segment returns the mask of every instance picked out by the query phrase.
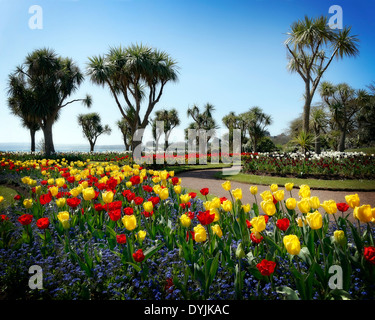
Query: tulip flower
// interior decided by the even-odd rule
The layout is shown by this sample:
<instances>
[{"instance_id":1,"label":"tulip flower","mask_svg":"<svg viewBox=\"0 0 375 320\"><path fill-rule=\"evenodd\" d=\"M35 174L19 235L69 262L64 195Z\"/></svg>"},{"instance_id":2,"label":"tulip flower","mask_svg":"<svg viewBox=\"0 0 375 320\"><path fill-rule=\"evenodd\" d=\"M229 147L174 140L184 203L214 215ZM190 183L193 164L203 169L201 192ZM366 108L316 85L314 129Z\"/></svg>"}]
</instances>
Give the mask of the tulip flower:
<instances>
[{"instance_id":1,"label":"tulip flower","mask_svg":"<svg viewBox=\"0 0 375 320\"><path fill-rule=\"evenodd\" d=\"M306 217L306 220L310 227L310 228L314 230L322 228L323 220L321 213L318 211L316 211L311 213L309 212Z\"/></svg>"},{"instance_id":2,"label":"tulip flower","mask_svg":"<svg viewBox=\"0 0 375 320\"><path fill-rule=\"evenodd\" d=\"M32 199L24 199L23 204L26 209L28 209L32 207L33 201Z\"/></svg>"},{"instance_id":3,"label":"tulip flower","mask_svg":"<svg viewBox=\"0 0 375 320\"><path fill-rule=\"evenodd\" d=\"M266 224L265 217L262 215L257 217L252 218L252 220L250 222L252 226L255 231L260 233L261 232L266 229Z\"/></svg>"},{"instance_id":4,"label":"tulip flower","mask_svg":"<svg viewBox=\"0 0 375 320\"><path fill-rule=\"evenodd\" d=\"M271 184L270 187L271 192L274 193L278 190L278 185L276 184Z\"/></svg>"},{"instance_id":5,"label":"tulip flower","mask_svg":"<svg viewBox=\"0 0 375 320\"><path fill-rule=\"evenodd\" d=\"M307 185L302 185L301 184L300 189L298 194L301 199L304 198L309 198L311 195L311 191L309 186Z\"/></svg>"},{"instance_id":6,"label":"tulip flower","mask_svg":"<svg viewBox=\"0 0 375 320\"><path fill-rule=\"evenodd\" d=\"M190 194L183 194L185 195L180 195L180 197L181 203L182 203L184 204L189 202L191 198Z\"/></svg>"},{"instance_id":7,"label":"tulip flower","mask_svg":"<svg viewBox=\"0 0 375 320\"><path fill-rule=\"evenodd\" d=\"M114 197L114 193L111 191L107 191L103 193L102 194L102 198L105 203L107 203L107 204L112 202Z\"/></svg>"},{"instance_id":8,"label":"tulip flower","mask_svg":"<svg viewBox=\"0 0 375 320\"><path fill-rule=\"evenodd\" d=\"M309 202L310 200L310 205L312 209L317 210L320 206L320 201L318 197L316 196L312 196L314 197L310 197Z\"/></svg>"},{"instance_id":9,"label":"tulip flower","mask_svg":"<svg viewBox=\"0 0 375 320\"><path fill-rule=\"evenodd\" d=\"M232 193L235 199L237 200L241 200L242 198L242 189L238 188L237 188L233 190L232 189Z\"/></svg>"},{"instance_id":10,"label":"tulip flower","mask_svg":"<svg viewBox=\"0 0 375 320\"><path fill-rule=\"evenodd\" d=\"M284 190L281 189L276 191L273 194L273 195L277 201L282 201L284 198Z\"/></svg>"},{"instance_id":11,"label":"tulip flower","mask_svg":"<svg viewBox=\"0 0 375 320\"><path fill-rule=\"evenodd\" d=\"M300 211L305 214L309 212L311 208L309 198L302 198L301 200L297 202L297 205Z\"/></svg>"},{"instance_id":12,"label":"tulip flower","mask_svg":"<svg viewBox=\"0 0 375 320\"><path fill-rule=\"evenodd\" d=\"M294 210L296 208L297 204L297 202L295 198L288 198L285 203L286 207L290 210Z\"/></svg>"},{"instance_id":13,"label":"tulip flower","mask_svg":"<svg viewBox=\"0 0 375 320\"><path fill-rule=\"evenodd\" d=\"M286 183L285 185L285 189L290 192L293 188L294 187L294 183Z\"/></svg>"},{"instance_id":14,"label":"tulip flower","mask_svg":"<svg viewBox=\"0 0 375 320\"><path fill-rule=\"evenodd\" d=\"M62 224L64 228L64 229L68 229L70 227L69 220L69 212L65 211L61 211L63 212L59 212L57 216L58 219Z\"/></svg>"},{"instance_id":15,"label":"tulip flower","mask_svg":"<svg viewBox=\"0 0 375 320\"><path fill-rule=\"evenodd\" d=\"M367 223L371 221L373 217L372 214L371 206L369 205L363 205L359 207L355 207L354 210L353 214L355 218L364 223Z\"/></svg>"},{"instance_id":16,"label":"tulip flower","mask_svg":"<svg viewBox=\"0 0 375 320\"><path fill-rule=\"evenodd\" d=\"M194 240L197 242L202 242L206 241L207 237L206 229L200 224L199 224L193 229L194 231Z\"/></svg>"},{"instance_id":17,"label":"tulip flower","mask_svg":"<svg viewBox=\"0 0 375 320\"><path fill-rule=\"evenodd\" d=\"M153 211L153 203L150 201L145 202L143 203L143 207L146 212L150 212Z\"/></svg>"},{"instance_id":18,"label":"tulip flower","mask_svg":"<svg viewBox=\"0 0 375 320\"><path fill-rule=\"evenodd\" d=\"M271 216L275 214L276 212L276 207L273 201L274 200L267 199L269 200L265 200L260 203L262 210L269 216Z\"/></svg>"},{"instance_id":19,"label":"tulip flower","mask_svg":"<svg viewBox=\"0 0 375 320\"><path fill-rule=\"evenodd\" d=\"M360 199L357 193L352 195L346 195L345 198L346 201L350 207L354 209L355 207L359 207L360 205Z\"/></svg>"},{"instance_id":20,"label":"tulip flower","mask_svg":"<svg viewBox=\"0 0 375 320\"><path fill-rule=\"evenodd\" d=\"M191 224L191 220L188 215L184 214L182 215L181 215L180 219L179 217L181 224L185 227L189 227Z\"/></svg>"},{"instance_id":21,"label":"tulip flower","mask_svg":"<svg viewBox=\"0 0 375 320\"><path fill-rule=\"evenodd\" d=\"M232 207L232 202L229 200L227 200L223 202L222 207L224 211L228 212L232 210L233 206Z\"/></svg>"},{"instance_id":22,"label":"tulip flower","mask_svg":"<svg viewBox=\"0 0 375 320\"><path fill-rule=\"evenodd\" d=\"M208 211L200 211L197 217L197 218L202 225L207 225L212 223L213 222L215 218L215 214L211 214L210 210L206 210Z\"/></svg>"},{"instance_id":23,"label":"tulip flower","mask_svg":"<svg viewBox=\"0 0 375 320\"><path fill-rule=\"evenodd\" d=\"M217 224L212 226L211 227L211 228L214 234L215 234L220 238L221 238L223 234L221 229L219 225Z\"/></svg>"},{"instance_id":24,"label":"tulip flower","mask_svg":"<svg viewBox=\"0 0 375 320\"><path fill-rule=\"evenodd\" d=\"M164 200L168 198L169 196L169 192L167 188L162 188L159 193L159 196L161 200Z\"/></svg>"},{"instance_id":25,"label":"tulip flower","mask_svg":"<svg viewBox=\"0 0 375 320\"><path fill-rule=\"evenodd\" d=\"M82 190L82 193L84 200L89 201L95 198L96 194L95 195L95 190L91 187L89 187Z\"/></svg>"},{"instance_id":26,"label":"tulip flower","mask_svg":"<svg viewBox=\"0 0 375 320\"><path fill-rule=\"evenodd\" d=\"M225 182L221 184L222 188L227 191L229 191L231 189L231 185L230 181L225 181Z\"/></svg>"},{"instance_id":27,"label":"tulip flower","mask_svg":"<svg viewBox=\"0 0 375 320\"><path fill-rule=\"evenodd\" d=\"M251 191L249 192L253 195L256 195L258 193L258 189L257 186L251 186L249 190Z\"/></svg>"},{"instance_id":28,"label":"tulip flower","mask_svg":"<svg viewBox=\"0 0 375 320\"><path fill-rule=\"evenodd\" d=\"M125 228L129 231L130 231L134 230L137 226L137 221L135 215L125 215L122 219L123 224Z\"/></svg>"},{"instance_id":29,"label":"tulip flower","mask_svg":"<svg viewBox=\"0 0 375 320\"><path fill-rule=\"evenodd\" d=\"M283 237L283 243L287 251L290 255L298 255L301 249L300 242L297 236L295 235L287 235Z\"/></svg>"}]
</instances>

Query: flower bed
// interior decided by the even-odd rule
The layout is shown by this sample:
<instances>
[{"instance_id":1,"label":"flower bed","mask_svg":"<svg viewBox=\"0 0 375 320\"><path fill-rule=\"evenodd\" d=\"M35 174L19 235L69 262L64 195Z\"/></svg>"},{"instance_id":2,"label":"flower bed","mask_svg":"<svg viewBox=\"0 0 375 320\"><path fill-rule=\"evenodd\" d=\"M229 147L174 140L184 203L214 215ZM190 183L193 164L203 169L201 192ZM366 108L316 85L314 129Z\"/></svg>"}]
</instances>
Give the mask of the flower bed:
<instances>
[{"instance_id":1,"label":"flower bed","mask_svg":"<svg viewBox=\"0 0 375 320\"><path fill-rule=\"evenodd\" d=\"M27 194L15 197L15 204L0 212L0 288L2 298L11 299L188 299L332 299L374 299L375 253L372 222L375 215L374 209L361 203L357 195L348 195L341 204L330 201L321 201L315 197L308 186L301 186L297 192L290 183L281 188L275 185L270 186L270 190L259 195L255 185L250 190L232 189L229 180L223 183L223 188L229 192L227 197L201 201L194 192L187 193L183 187L183 181L175 177L173 172L151 170L135 165L122 165L112 162L96 163L88 161L70 162L44 159L16 163L3 160L1 175L10 175L27 189ZM28 269L36 265L43 273L42 288L28 285L31 275ZM253 203L242 203L242 192L251 192L254 196ZM203 187L200 191L203 198L209 195L209 189ZM339 274L332 273L332 267L340 270ZM351 222L353 213L356 223Z\"/></svg>"},{"instance_id":2,"label":"flower bed","mask_svg":"<svg viewBox=\"0 0 375 320\"><path fill-rule=\"evenodd\" d=\"M292 177L314 178L323 179L375 179L375 159L374 155L367 155L363 153L349 152L351 153L331 152L324 152L320 154L308 153L305 155L301 153L270 153L248 154L243 154L242 159L243 167L242 172L247 173L265 175L272 175Z\"/></svg>"}]
</instances>

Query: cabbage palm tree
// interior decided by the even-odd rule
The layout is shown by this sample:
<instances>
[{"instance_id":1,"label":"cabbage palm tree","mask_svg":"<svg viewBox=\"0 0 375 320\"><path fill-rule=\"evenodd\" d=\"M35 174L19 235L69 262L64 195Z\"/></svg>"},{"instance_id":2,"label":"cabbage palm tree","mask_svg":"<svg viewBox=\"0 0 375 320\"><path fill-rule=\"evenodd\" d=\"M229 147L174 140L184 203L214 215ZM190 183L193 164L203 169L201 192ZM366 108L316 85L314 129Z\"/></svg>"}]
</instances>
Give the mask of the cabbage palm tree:
<instances>
[{"instance_id":1,"label":"cabbage palm tree","mask_svg":"<svg viewBox=\"0 0 375 320\"><path fill-rule=\"evenodd\" d=\"M85 105L89 107L91 104L91 97L87 95L84 99L66 100L77 91L84 78L77 65L69 58L63 58L59 56L51 49L44 48L38 49L27 55L23 64L17 68L9 77L9 85L8 96L14 97L23 92L28 94L27 103L23 104L19 104L20 112L29 119L37 123L43 131L46 157L55 152L52 134L52 129L53 125L58 119L62 109L72 103L80 101ZM17 81L17 85L13 84Z\"/></svg>"},{"instance_id":2,"label":"cabbage palm tree","mask_svg":"<svg viewBox=\"0 0 375 320\"><path fill-rule=\"evenodd\" d=\"M177 110L176 109L168 110L163 109L155 112L155 118L151 121L152 123L152 133L156 143L156 151L158 148L158 142L162 134L158 129L157 125L157 121L159 121L163 122L163 130L165 134L165 143L166 143L165 147L167 150L169 143L169 138L172 131L176 126L180 125L180 121Z\"/></svg>"},{"instance_id":3,"label":"cabbage palm tree","mask_svg":"<svg viewBox=\"0 0 375 320\"><path fill-rule=\"evenodd\" d=\"M8 105L10 109L12 114L20 118L22 122L22 126L28 129L30 133L31 142L31 146L30 148L31 152L35 152L35 134L40 128L39 124L30 116L26 114L22 113L21 105L24 105L28 103L28 95L31 93L22 90L17 92L16 88L14 86L17 86L17 79L12 79L11 77L9 84L11 86L13 86L13 88L11 95L8 99Z\"/></svg>"},{"instance_id":4,"label":"cabbage palm tree","mask_svg":"<svg viewBox=\"0 0 375 320\"><path fill-rule=\"evenodd\" d=\"M253 150L253 152L257 152L257 146L261 138L265 137L266 131L266 127L272 124L272 120L271 116L264 113L260 107L252 107L249 111L242 114L245 124L246 129L249 134Z\"/></svg>"},{"instance_id":5,"label":"cabbage palm tree","mask_svg":"<svg viewBox=\"0 0 375 320\"><path fill-rule=\"evenodd\" d=\"M303 20L298 20L291 25L287 40L284 43L287 49L289 62L287 67L289 71L299 73L305 84L303 115L303 130L309 132L310 114L310 107L315 93L322 77L334 58L339 59L346 57L356 57L359 53L357 36L351 34L351 27L345 27L341 30L337 29L334 30L330 28L326 17L310 18L306 16Z\"/></svg>"},{"instance_id":6,"label":"cabbage palm tree","mask_svg":"<svg viewBox=\"0 0 375 320\"><path fill-rule=\"evenodd\" d=\"M84 136L88 139L90 146L90 152L93 152L98 137L103 134L109 134L111 133L111 129L108 125L104 125L104 127L101 123L101 119L99 114L94 112L95 113L82 114L78 115L78 122L82 129Z\"/></svg>"},{"instance_id":7,"label":"cabbage palm tree","mask_svg":"<svg viewBox=\"0 0 375 320\"><path fill-rule=\"evenodd\" d=\"M115 100L118 109L130 128L132 138L138 129L145 129L149 122L149 117L155 106L159 102L166 84L169 82L177 81L177 64L166 52L142 45L131 45L125 48L121 47L114 47L109 49L108 53L102 56L94 56L89 58L87 69L87 73L93 83L103 86L107 86ZM133 153L138 145L142 143L141 139L132 139L132 147ZM147 107L143 111L143 117L141 117L141 108L143 101ZM134 117L129 117L126 110L129 109ZM124 101L121 101L121 96Z\"/></svg>"},{"instance_id":8,"label":"cabbage palm tree","mask_svg":"<svg viewBox=\"0 0 375 320\"><path fill-rule=\"evenodd\" d=\"M369 101L370 97L366 90L356 90L345 83L340 83L336 85L326 82L322 82L319 91L323 101L329 108L331 112L332 118L337 127L340 132L340 135L338 147L338 151L344 152L345 148L346 136L356 114L358 114L367 103Z\"/></svg>"}]
</instances>

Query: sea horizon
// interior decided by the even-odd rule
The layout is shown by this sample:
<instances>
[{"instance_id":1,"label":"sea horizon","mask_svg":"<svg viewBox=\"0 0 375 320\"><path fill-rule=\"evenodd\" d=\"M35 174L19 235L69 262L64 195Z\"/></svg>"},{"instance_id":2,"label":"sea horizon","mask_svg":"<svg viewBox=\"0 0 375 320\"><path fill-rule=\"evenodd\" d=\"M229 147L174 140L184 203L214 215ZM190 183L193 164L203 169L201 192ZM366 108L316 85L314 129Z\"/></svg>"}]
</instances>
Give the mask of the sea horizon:
<instances>
[{"instance_id":1,"label":"sea horizon","mask_svg":"<svg viewBox=\"0 0 375 320\"><path fill-rule=\"evenodd\" d=\"M30 147L30 143L16 142L12 143L8 142L6 143L0 143L0 152L30 152L31 148ZM89 144L62 144L56 143L58 144L54 144L55 150L57 152L90 152L90 148ZM121 152L121 151L125 152L125 146L120 144L118 145L96 145L93 152L101 152L112 151ZM35 151L40 151L37 146Z\"/></svg>"}]
</instances>

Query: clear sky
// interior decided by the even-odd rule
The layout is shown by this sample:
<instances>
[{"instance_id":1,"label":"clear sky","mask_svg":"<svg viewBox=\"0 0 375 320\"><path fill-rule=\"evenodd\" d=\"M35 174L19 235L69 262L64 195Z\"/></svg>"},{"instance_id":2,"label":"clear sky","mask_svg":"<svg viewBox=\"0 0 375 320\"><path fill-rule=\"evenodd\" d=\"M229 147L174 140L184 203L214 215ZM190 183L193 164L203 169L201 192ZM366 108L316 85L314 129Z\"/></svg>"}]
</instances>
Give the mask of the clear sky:
<instances>
[{"instance_id":1,"label":"clear sky","mask_svg":"<svg viewBox=\"0 0 375 320\"><path fill-rule=\"evenodd\" d=\"M273 124L268 128L272 136L285 131L290 121L302 112L304 84L300 77L287 71L286 49L283 44L290 25L306 15L316 17L321 15L332 16L328 11L331 5L341 5L343 12L343 24L352 26L353 33L358 35L360 42L360 56L333 62L323 78L334 83L345 82L355 88L363 88L375 80L375 18L375 0L369 0L309 0L225 0L32 0L0 0L0 118L0 142L29 142L29 131L20 126L20 120L11 114L7 106L7 78L17 65L21 64L27 54L38 48L47 47L54 49L59 55L71 57L84 72L88 57L106 53L110 46L126 46L132 43L143 43L167 52L179 63L179 82L167 85L161 100L154 110L177 108L182 122L174 137L192 121L186 117L186 109L194 104L201 106L208 102L216 107L215 116L218 123L222 125L221 118L230 111L241 113L253 106L259 106L273 117ZM53 130L55 144L66 143L87 144L77 123L77 114L98 111L104 124L108 124L113 128L112 135L99 137L97 145L122 144L122 135L114 125L121 115L108 89L91 84L88 77L73 98L81 98L88 92L93 98L93 104L90 110L77 103L69 105L62 113ZM29 29L29 19L33 16L28 12L31 5L39 5L43 10L43 29ZM40 130L37 134L37 141L43 137Z\"/></svg>"}]
</instances>

